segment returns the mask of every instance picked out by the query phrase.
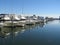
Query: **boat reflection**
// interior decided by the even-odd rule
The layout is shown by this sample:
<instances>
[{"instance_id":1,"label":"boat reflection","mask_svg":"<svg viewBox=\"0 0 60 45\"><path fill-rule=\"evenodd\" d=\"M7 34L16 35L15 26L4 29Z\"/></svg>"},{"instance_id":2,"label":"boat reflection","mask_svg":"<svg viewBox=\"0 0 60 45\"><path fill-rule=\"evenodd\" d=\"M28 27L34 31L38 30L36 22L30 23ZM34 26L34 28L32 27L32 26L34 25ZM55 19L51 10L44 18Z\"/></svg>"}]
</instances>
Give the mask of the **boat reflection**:
<instances>
[{"instance_id":1,"label":"boat reflection","mask_svg":"<svg viewBox=\"0 0 60 45\"><path fill-rule=\"evenodd\" d=\"M0 27L0 37L3 38L12 37L10 36L15 37L19 35L17 34L23 33L28 30L30 30L36 27L37 26L41 27L41 29L44 25L44 23L40 23L40 24L31 25L27 25L24 27L14 27L16 28L12 27Z\"/></svg>"}]
</instances>

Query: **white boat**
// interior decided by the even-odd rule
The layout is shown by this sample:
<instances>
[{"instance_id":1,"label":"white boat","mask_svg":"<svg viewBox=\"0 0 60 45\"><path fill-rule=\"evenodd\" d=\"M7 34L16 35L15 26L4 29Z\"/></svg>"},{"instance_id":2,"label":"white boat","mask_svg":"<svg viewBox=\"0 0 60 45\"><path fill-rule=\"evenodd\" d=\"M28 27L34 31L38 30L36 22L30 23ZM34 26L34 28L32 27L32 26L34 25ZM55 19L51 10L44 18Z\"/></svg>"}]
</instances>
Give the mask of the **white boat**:
<instances>
[{"instance_id":1,"label":"white boat","mask_svg":"<svg viewBox=\"0 0 60 45\"><path fill-rule=\"evenodd\" d=\"M0 26L4 25L4 23L0 23Z\"/></svg>"},{"instance_id":2,"label":"white boat","mask_svg":"<svg viewBox=\"0 0 60 45\"><path fill-rule=\"evenodd\" d=\"M37 17L33 17L33 20L37 20Z\"/></svg>"},{"instance_id":3,"label":"white boat","mask_svg":"<svg viewBox=\"0 0 60 45\"><path fill-rule=\"evenodd\" d=\"M0 26L4 25L4 23L0 23Z\"/></svg>"},{"instance_id":4,"label":"white boat","mask_svg":"<svg viewBox=\"0 0 60 45\"><path fill-rule=\"evenodd\" d=\"M26 20L26 24L30 25L35 24L34 20Z\"/></svg>"},{"instance_id":5,"label":"white boat","mask_svg":"<svg viewBox=\"0 0 60 45\"><path fill-rule=\"evenodd\" d=\"M26 19L23 15L22 17L21 15L19 23L24 24L26 23Z\"/></svg>"},{"instance_id":6,"label":"white boat","mask_svg":"<svg viewBox=\"0 0 60 45\"><path fill-rule=\"evenodd\" d=\"M19 20L21 19L17 17L19 16L15 16L14 19L15 20Z\"/></svg>"},{"instance_id":7,"label":"white boat","mask_svg":"<svg viewBox=\"0 0 60 45\"><path fill-rule=\"evenodd\" d=\"M6 16L2 19L7 20L11 20L10 17Z\"/></svg>"},{"instance_id":8,"label":"white boat","mask_svg":"<svg viewBox=\"0 0 60 45\"><path fill-rule=\"evenodd\" d=\"M23 16L21 16L20 18L21 20L25 20L27 19Z\"/></svg>"}]
</instances>

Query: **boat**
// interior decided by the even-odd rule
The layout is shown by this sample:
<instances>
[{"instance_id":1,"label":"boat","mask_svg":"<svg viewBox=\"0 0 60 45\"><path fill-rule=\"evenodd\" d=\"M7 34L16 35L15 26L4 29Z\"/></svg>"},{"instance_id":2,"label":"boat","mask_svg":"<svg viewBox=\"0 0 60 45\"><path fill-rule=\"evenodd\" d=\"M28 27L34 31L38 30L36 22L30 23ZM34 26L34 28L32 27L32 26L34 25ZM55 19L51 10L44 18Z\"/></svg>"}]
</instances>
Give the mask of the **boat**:
<instances>
[{"instance_id":1,"label":"boat","mask_svg":"<svg viewBox=\"0 0 60 45\"><path fill-rule=\"evenodd\" d=\"M26 25L34 25L36 23L32 20L26 20Z\"/></svg>"},{"instance_id":2,"label":"boat","mask_svg":"<svg viewBox=\"0 0 60 45\"><path fill-rule=\"evenodd\" d=\"M5 23L0 23L0 27L2 27L4 24Z\"/></svg>"}]
</instances>

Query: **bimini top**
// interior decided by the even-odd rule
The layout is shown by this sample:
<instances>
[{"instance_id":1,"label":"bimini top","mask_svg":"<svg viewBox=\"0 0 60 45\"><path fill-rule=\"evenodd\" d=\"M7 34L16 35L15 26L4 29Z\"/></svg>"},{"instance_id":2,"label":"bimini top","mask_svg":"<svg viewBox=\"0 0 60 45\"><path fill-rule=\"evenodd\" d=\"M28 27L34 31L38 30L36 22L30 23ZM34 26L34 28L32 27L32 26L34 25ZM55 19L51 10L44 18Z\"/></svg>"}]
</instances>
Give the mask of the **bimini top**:
<instances>
[{"instance_id":1,"label":"bimini top","mask_svg":"<svg viewBox=\"0 0 60 45\"><path fill-rule=\"evenodd\" d=\"M6 16L2 19L6 20L10 20L10 17Z\"/></svg>"},{"instance_id":2,"label":"bimini top","mask_svg":"<svg viewBox=\"0 0 60 45\"><path fill-rule=\"evenodd\" d=\"M20 19L27 19L23 16L21 16Z\"/></svg>"},{"instance_id":3,"label":"bimini top","mask_svg":"<svg viewBox=\"0 0 60 45\"><path fill-rule=\"evenodd\" d=\"M19 20L21 19L17 17L19 16L15 16L14 18L15 20Z\"/></svg>"}]
</instances>

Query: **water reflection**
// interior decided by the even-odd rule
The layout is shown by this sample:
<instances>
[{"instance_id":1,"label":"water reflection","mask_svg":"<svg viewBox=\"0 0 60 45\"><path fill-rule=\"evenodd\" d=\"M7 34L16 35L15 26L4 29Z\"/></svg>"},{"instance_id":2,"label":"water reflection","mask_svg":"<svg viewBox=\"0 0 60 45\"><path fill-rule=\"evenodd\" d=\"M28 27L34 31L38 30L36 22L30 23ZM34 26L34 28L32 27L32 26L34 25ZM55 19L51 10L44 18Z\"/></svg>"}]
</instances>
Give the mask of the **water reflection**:
<instances>
[{"instance_id":1,"label":"water reflection","mask_svg":"<svg viewBox=\"0 0 60 45\"><path fill-rule=\"evenodd\" d=\"M11 28L3 27L1 28L0 29L1 29L0 32L0 37L5 38L5 37L12 36L12 37L15 36L20 32L22 32L20 31L24 29L23 28L19 28L15 27L17 28Z\"/></svg>"},{"instance_id":2,"label":"water reflection","mask_svg":"<svg viewBox=\"0 0 60 45\"><path fill-rule=\"evenodd\" d=\"M39 45L37 44L42 45L47 45L51 44L51 45L56 43L57 44L59 43L60 45L59 41L60 42L59 38L60 39L59 33L60 35L60 25L59 21L53 20L55 21L49 21L46 23L47 22L33 25L27 25L24 27L0 27L0 45L6 45L4 44L9 45L30 45L28 44L33 45ZM56 42L56 41L57 41L58 42Z\"/></svg>"},{"instance_id":3,"label":"water reflection","mask_svg":"<svg viewBox=\"0 0 60 45\"><path fill-rule=\"evenodd\" d=\"M24 27L14 27L16 28L10 27L0 27L0 37L4 38L11 37L12 37L12 38L16 36L20 33L24 33L24 31L33 29L34 28L37 26L41 27L41 29L44 25L44 23L40 23L40 24L31 25L27 25Z\"/></svg>"}]
</instances>

